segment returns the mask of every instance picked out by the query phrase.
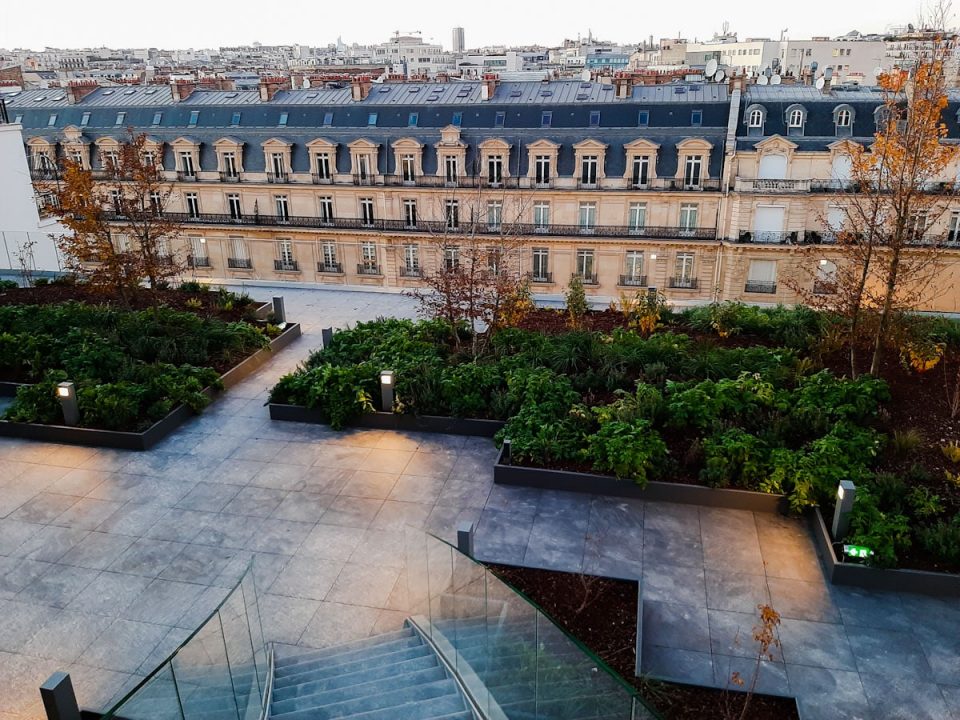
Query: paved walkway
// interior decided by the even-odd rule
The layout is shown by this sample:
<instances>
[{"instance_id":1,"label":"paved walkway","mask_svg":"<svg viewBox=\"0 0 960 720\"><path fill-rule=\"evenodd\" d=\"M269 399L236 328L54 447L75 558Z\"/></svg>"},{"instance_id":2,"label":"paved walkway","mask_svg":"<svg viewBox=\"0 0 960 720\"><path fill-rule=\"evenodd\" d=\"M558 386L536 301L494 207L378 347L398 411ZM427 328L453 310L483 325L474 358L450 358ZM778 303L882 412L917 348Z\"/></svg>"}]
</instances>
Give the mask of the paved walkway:
<instances>
[{"instance_id":1,"label":"paved walkway","mask_svg":"<svg viewBox=\"0 0 960 720\"><path fill-rule=\"evenodd\" d=\"M71 671L82 705L102 708L156 665L216 605L250 559L254 557L267 641L315 647L398 627L405 613L405 573L397 552L405 524L419 526L452 540L459 520L478 523L477 554L489 560L642 579L644 606L644 670L663 677L723 685L733 670L745 672L756 603L770 601L782 615L783 661L764 666L760 689L800 695L805 718L960 718L960 600L942 601L902 594L876 594L826 587L806 530L795 521L763 515L492 486L493 447L487 440L379 431L332 432L317 426L270 422L263 406L268 388L319 344L319 328L384 315L413 315L413 302L397 295L284 289L289 317L303 322L306 336L154 450L136 453L0 440L0 720L42 718L37 686L56 668Z\"/></svg>"}]
</instances>

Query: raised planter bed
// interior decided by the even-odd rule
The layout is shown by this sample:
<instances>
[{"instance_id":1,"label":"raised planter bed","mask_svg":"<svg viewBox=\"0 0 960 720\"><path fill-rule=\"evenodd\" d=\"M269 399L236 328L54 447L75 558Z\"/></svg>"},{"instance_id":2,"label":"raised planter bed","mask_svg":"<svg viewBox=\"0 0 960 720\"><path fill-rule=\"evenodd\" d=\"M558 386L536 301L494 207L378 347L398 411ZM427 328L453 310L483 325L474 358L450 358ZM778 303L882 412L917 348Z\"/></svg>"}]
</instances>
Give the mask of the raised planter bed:
<instances>
[{"instance_id":1,"label":"raised planter bed","mask_svg":"<svg viewBox=\"0 0 960 720\"><path fill-rule=\"evenodd\" d=\"M13 437L51 442L135 450L147 450L165 438L194 414L189 407L181 405L142 432L128 432L56 425L0 421L0 436ZM223 374L221 378L225 390L239 383L269 361L274 353L284 349L301 335L300 323L288 323L282 333L270 342L269 346L254 353ZM0 383L0 396L14 396L18 385L14 383ZM220 393L208 387L203 393L212 399Z\"/></svg>"},{"instance_id":2,"label":"raised planter bed","mask_svg":"<svg viewBox=\"0 0 960 720\"><path fill-rule=\"evenodd\" d=\"M786 513L787 507L785 497L780 495L733 489L722 489L676 483L653 481L642 487L628 480L620 480L615 477L590 473L527 467L509 464L502 448L494 468L494 481L498 484L640 499L652 501L699 505L710 507L745 510L753 512Z\"/></svg>"},{"instance_id":3,"label":"raised planter bed","mask_svg":"<svg viewBox=\"0 0 960 720\"><path fill-rule=\"evenodd\" d=\"M352 425L363 428L426 432L481 437L493 437L504 425L502 421L476 419L374 412L361 415ZM271 420L299 422L317 424L328 424L320 412L303 406L272 403L268 405Z\"/></svg>"},{"instance_id":4,"label":"raised planter bed","mask_svg":"<svg viewBox=\"0 0 960 720\"><path fill-rule=\"evenodd\" d=\"M834 552L832 539L820 509L816 507L809 515L811 530L823 562L827 578L834 584L860 587L872 590L911 592L932 595L960 596L960 574L944 573L906 569L888 569L871 567L854 563L846 563L839 560Z\"/></svg>"}]
</instances>

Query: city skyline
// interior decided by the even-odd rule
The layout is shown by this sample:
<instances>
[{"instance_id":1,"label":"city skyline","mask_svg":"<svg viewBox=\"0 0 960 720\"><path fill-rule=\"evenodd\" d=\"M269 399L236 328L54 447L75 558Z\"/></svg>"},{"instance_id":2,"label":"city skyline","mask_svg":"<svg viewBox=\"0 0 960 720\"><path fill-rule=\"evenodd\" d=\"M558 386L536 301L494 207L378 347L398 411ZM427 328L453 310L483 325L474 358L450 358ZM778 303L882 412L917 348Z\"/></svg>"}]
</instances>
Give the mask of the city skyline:
<instances>
[{"instance_id":1,"label":"city skyline","mask_svg":"<svg viewBox=\"0 0 960 720\"><path fill-rule=\"evenodd\" d=\"M358 17L350 6L316 6L302 10L280 6L279 22L251 31L250 18L256 6L239 6L241 11L225 16L217 8L172 0L165 4L166 12L149 23L124 24L119 13L130 11L114 2L102 3L99 13L76 14L64 0L52 0L46 8L52 15L70 16L69 24L37 24L33 9L23 4L7 4L0 12L0 47L41 50L45 47L110 47L211 48L259 43L324 46L342 37L345 43L367 45L385 42L398 30L402 35L420 31L424 39L450 49L453 26L464 27L467 48L497 45L560 45L564 39L591 34L596 38L631 45L649 38L676 37L705 40L720 32L725 21L741 39L753 37L779 38L783 30L788 38L842 35L854 29L864 33L882 33L887 27L916 22L920 8L906 10L902 4L887 0L870 3L868 17L883 19L865 22L866 3L858 2L838 5L822 0L813 0L805 5L803 15L782 19L749 6L723 8L707 0L695 0L678 19L670 6L646 8L642 19L624 24L622 13L614 10L586 18L577 17L573 3L553 4L552 11L569 4L571 12L550 12L495 0L484 7L484 13L451 12L448 5L432 0L419 4L416 19L399 18L383 3L374 3L375 11ZM293 27L283 19L295 11L301 15ZM304 26L318 28L310 33L303 31Z\"/></svg>"}]
</instances>

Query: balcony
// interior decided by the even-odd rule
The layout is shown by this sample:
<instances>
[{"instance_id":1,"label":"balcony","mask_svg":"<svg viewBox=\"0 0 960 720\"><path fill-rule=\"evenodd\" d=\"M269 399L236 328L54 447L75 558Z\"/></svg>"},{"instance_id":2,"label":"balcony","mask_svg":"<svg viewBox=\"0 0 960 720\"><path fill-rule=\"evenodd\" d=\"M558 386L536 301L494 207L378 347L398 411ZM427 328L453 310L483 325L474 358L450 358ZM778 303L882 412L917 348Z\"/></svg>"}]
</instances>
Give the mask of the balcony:
<instances>
[{"instance_id":1,"label":"balcony","mask_svg":"<svg viewBox=\"0 0 960 720\"><path fill-rule=\"evenodd\" d=\"M735 190L739 192L780 193L809 193L811 188L811 179L773 179L735 178Z\"/></svg>"},{"instance_id":2,"label":"balcony","mask_svg":"<svg viewBox=\"0 0 960 720\"><path fill-rule=\"evenodd\" d=\"M319 273L330 274L343 274L343 268L342 263L336 262L318 262L317 266L317 270Z\"/></svg>"},{"instance_id":3,"label":"balcony","mask_svg":"<svg viewBox=\"0 0 960 720\"><path fill-rule=\"evenodd\" d=\"M30 170L30 176L32 181L48 181L59 180L59 172L54 168L45 168L43 169L34 169Z\"/></svg>"},{"instance_id":4,"label":"balcony","mask_svg":"<svg viewBox=\"0 0 960 720\"><path fill-rule=\"evenodd\" d=\"M298 261L292 260L286 260L274 259L274 267L275 271L284 272L299 272L300 270Z\"/></svg>"},{"instance_id":5,"label":"balcony","mask_svg":"<svg viewBox=\"0 0 960 720\"><path fill-rule=\"evenodd\" d=\"M399 276L405 278L423 279L423 270L418 266L414 266L404 265L399 268Z\"/></svg>"},{"instance_id":6,"label":"balcony","mask_svg":"<svg viewBox=\"0 0 960 720\"><path fill-rule=\"evenodd\" d=\"M227 265L229 269L246 270L251 270L253 267L251 259L231 258L227 258Z\"/></svg>"},{"instance_id":7,"label":"balcony","mask_svg":"<svg viewBox=\"0 0 960 720\"><path fill-rule=\"evenodd\" d=\"M210 268L211 264L208 256L195 256L191 255L187 257L187 265L191 268Z\"/></svg>"},{"instance_id":8,"label":"balcony","mask_svg":"<svg viewBox=\"0 0 960 720\"><path fill-rule=\"evenodd\" d=\"M598 278L596 273L582 273L578 272L571 275L571 279L579 278L584 285L598 285Z\"/></svg>"},{"instance_id":9,"label":"balcony","mask_svg":"<svg viewBox=\"0 0 960 720\"><path fill-rule=\"evenodd\" d=\"M219 174L219 178L221 182L228 183L237 183L241 181L240 173L236 172L224 172L220 171Z\"/></svg>"},{"instance_id":10,"label":"balcony","mask_svg":"<svg viewBox=\"0 0 960 720\"><path fill-rule=\"evenodd\" d=\"M597 180L590 181L586 181L582 179L577 179L577 190L597 190L600 186Z\"/></svg>"},{"instance_id":11,"label":"balcony","mask_svg":"<svg viewBox=\"0 0 960 720\"><path fill-rule=\"evenodd\" d=\"M553 283L553 273L548 272L537 274L535 273L531 275L530 280L532 283L543 284L548 284Z\"/></svg>"},{"instance_id":12,"label":"balcony","mask_svg":"<svg viewBox=\"0 0 960 720\"><path fill-rule=\"evenodd\" d=\"M643 275L620 275L618 285L622 287L647 287L647 276Z\"/></svg>"},{"instance_id":13,"label":"balcony","mask_svg":"<svg viewBox=\"0 0 960 720\"><path fill-rule=\"evenodd\" d=\"M312 173L311 175L312 183L316 185L324 185L333 184L333 179L331 175L327 174L322 175L317 173Z\"/></svg>"},{"instance_id":14,"label":"balcony","mask_svg":"<svg viewBox=\"0 0 960 720\"><path fill-rule=\"evenodd\" d=\"M748 280L745 284L744 292L755 293L776 294L777 284L778 283L770 281L752 281Z\"/></svg>"},{"instance_id":15,"label":"balcony","mask_svg":"<svg viewBox=\"0 0 960 720\"><path fill-rule=\"evenodd\" d=\"M267 178L267 182L273 184L282 184L291 182L289 174L285 172L280 173L268 172L266 174Z\"/></svg>"},{"instance_id":16,"label":"balcony","mask_svg":"<svg viewBox=\"0 0 960 720\"><path fill-rule=\"evenodd\" d=\"M813 284L813 295L833 295L837 293L837 285L835 281L815 280Z\"/></svg>"},{"instance_id":17,"label":"balcony","mask_svg":"<svg viewBox=\"0 0 960 720\"><path fill-rule=\"evenodd\" d=\"M833 179L829 180L815 179L810 181L810 192L858 192L860 188L858 184L850 180L839 180Z\"/></svg>"},{"instance_id":18,"label":"balcony","mask_svg":"<svg viewBox=\"0 0 960 720\"><path fill-rule=\"evenodd\" d=\"M359 186L372 186L376 184L376 176L368 174L355 174L352 176L353 180L353 184Z\"/></svg>"},{"instance_id":19,"label":"balcony","mask_svg":"<svg viewBox=\"0 0 960 720\"><path fill-rule=\"evenodd\" d=\"M668 287L672 289L689 290L697 290L699 286L697 278L681 276L674 276L669 278L668 283Z\"/></svg>"},{"instance_id":20,"label":"balcony","mask_svg":"<svg viewBox=\"0 0 960 720\"><path fill-rule=\"evenodd\" d=\"M800 243L800 233L797 231L759 231L755 232L741 232L736 242L746 244L762 244L771 245L792 244L794 245Z\"/></svg>"},{"instance_id":21,"label":"balcony","mask_svg":"<svg viewBox=\"0 0 960 720\"><path fill-rule=\"evenodd\" d=\"M198 182L198 177L197 172L192 170L188 171L177 170L176 174L177 180L181 182Z\"/></svg>"},{"instance_id":22,"label":"balcony","mask_svg":"<svg viewBox=\"0 0 960 720\"><path fill-rule=\"evenodd\" d=\"M377 276L382 275L379 264L367 264L361 263L357 265L357 275Z\"/></svg>"}]
</instances>

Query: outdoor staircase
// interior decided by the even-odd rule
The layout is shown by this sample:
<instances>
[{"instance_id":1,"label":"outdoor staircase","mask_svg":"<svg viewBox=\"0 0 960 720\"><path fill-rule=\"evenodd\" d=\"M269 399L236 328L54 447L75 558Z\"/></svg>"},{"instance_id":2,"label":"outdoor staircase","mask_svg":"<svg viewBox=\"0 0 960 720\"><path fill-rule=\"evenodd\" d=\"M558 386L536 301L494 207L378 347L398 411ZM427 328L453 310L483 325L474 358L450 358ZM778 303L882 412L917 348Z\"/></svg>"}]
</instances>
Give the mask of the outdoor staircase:
<instances>
[{"instance_id":1,"label":"outdoor staircase","mask_svg":"<svg viewBox=\"0 0 960 720\"><path fill-rule=\"evenodd\" d=\"M402 630L316 651L276 658L270 717L291 720L325 720L329 718L364 720L475 720L460 692L458 686L438 660L436 655L409 624Z\"/></svg>"}]
</instances>

